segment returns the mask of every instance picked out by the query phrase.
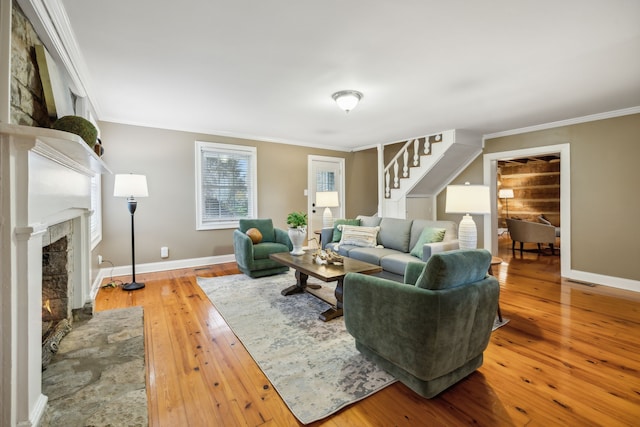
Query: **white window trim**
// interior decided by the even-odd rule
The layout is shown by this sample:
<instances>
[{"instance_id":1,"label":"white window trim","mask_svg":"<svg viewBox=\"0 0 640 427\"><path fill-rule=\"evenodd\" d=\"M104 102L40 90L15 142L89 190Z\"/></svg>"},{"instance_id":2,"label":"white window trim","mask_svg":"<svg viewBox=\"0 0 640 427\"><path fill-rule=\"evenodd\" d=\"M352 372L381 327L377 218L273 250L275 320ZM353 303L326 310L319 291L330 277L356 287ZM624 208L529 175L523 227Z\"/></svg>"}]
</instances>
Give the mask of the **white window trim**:
<instances>
[{"instance_id":1,"label":"white window trim","mask_svg":"<svg viewBox=\"0 0 640 427\"><path fill-rule=\"evenodd\" d=\"M202 155L202 151L213 151L217 152L224 151L232 153L251 154L251 167L252 171L251 176L253 192L251 196L252 200L252 212L249 213L249 218L257 218L257 195L258 191L257 180L257 151L256 147L237 145L200 141L195 141L195 160L196 222L196 230L230 229L239 227L239 221L235 220L211 222L204 223L201 213L203 200L202 189Z\"/></svg>"}]
</instances>

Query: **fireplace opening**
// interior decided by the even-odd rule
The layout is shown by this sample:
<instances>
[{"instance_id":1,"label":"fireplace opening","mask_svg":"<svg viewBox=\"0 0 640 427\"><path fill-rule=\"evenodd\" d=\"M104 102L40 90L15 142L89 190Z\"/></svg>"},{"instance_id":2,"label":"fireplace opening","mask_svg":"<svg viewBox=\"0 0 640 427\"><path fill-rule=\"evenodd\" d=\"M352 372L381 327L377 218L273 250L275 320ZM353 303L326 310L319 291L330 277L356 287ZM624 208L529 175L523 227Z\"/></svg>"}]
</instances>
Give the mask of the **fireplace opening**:
<instances>
[{"instance_id":1,"label":"fireplace opening","mask_svg":"<svg viewBox=\"0 0 640 427\"><path fill-rule=\"evenodd\" d=\"M72 258L73 254L71 242L72 238L72 225L70 221L50 227L43 242L42 255L42 370L46 369L53 355L57 352L58 346L63 337L71 330L72 317L71 304L73 287L71 283L72 277Z\"/></svg>"}]
</instances>

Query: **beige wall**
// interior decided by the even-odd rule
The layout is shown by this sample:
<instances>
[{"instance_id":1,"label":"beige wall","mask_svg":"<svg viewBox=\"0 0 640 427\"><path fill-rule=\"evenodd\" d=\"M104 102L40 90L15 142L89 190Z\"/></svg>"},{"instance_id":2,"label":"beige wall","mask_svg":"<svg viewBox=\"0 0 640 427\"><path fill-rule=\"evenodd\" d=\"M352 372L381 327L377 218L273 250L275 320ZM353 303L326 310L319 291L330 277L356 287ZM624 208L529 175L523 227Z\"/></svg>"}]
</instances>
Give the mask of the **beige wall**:
<instances>
[{"instance_id":1,"label":"beige wall","mask_svg":"<svg viewBox=\"0 0 640 427\"><path fill-rule=\"evenodd\" d=\"M115 173L130 172L144 173L148 176L150 197L140 201L136 215L136 260L138 264L162 261L158 253L161 246L170 247L170 260L186 259L233 253L232 230L195 231L194 140L200 140L257 146L258 152L259 194L259 216L273 218L276 226L285 227L285 215L292 210L306 211L306 197L302 194L307 185L307 155L311 154L346 158L346 215L351 217L360 213L373 214L377 208L377 154L375 149L350 153L271 143L107 123L101 123L102 139L105 146L104 160ZM640 156L640 114L622 117L487 140L484 152L490 153L564 143L571 143L572 243L572 269L602 275L640 280L640 269L635 265L640 256L640 228L632 224L640 209L640 200L635 196L640 177L637 161ZM106 176L103 183L103 242L93 251L94 257L99 253L117 265L130 265L130 220L125 201L112 198L113 176ZM451 183L483 183L482 155ZM438 219L460 220L460 215L444 214L445 191L438 196ZM484 241L482 217L473 216L478 228L478 242Z\"/></svg>"},{"instance_id":2,"label":"beige wall","mask_svg":"<svg viewBox=\"0 0 640 427\"><path fill-rule=\"evenodd\" d=\"M141 173L147 176L150 197L139 200L135 216L136 264L165 261L160 256L160 247L168 245L170 253L168 260L177 260L229 254L233 253L232 230L195 231L195 181L194 168L196 140L255 146L258 154L258 216L272 218L276 226L286 229L286 216L290 211L307 211L307 197L303 195L307 185L307 156L311 154L345 158L347 214L352 215L362 212L374 212L377 205L376 157L375 150L352 153L233 138L101 122L101 137L105 150L103 159L114 173ZM103 180L103 239L93 252L94 264L98 254L117 265L130 265L130 217L124 199L112 197L114 175L104 175Z\"/></svg>"},{"instance_id":3,"label":"beige wall","mask_svg":"<svg viewBox=\"0 0 640 427\"><path fill-rule=\"evenodd\" d=\"M640 168L637 163L640 158L640 114L619 117L486 140L484 153L494 153L550 145L569 143L571 168L571 268L578 271L633 280L640 280L640 269L637 264L640 259L640 228L637 224L637 218L640 211L640 200L637 196L640 182ZM482 158L480 157L453 182L462 183L467 180L473 183L482 183ZM445 191L438 196L438 218L448 218L454 215L444 215ZM483 219L474 215L479 233L478 242L483 242Z\"/></svg>"},{"instance_id":4,"label":"beige wall","mask_svg":"<svg viewBox=\"0 0 640 427\"><path fill-rule=\"evenodd\" d=\"M359 214L366 215L373 215L377 213L378 205L378 200L377 195L378 191L377 170L377 150L375 148L353 153L351 161L346 167L346 217L353 218Z\"/></svg>"}]
</instances>

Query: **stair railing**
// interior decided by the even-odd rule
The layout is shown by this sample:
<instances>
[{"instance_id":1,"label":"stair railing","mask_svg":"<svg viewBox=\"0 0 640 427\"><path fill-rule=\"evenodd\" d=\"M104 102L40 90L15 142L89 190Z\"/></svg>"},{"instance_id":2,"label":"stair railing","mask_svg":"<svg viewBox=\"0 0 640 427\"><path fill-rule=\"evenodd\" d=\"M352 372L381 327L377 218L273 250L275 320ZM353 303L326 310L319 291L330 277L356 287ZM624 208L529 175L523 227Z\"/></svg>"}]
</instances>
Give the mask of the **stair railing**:
<instances>
[{"instance_id":1,"label":"stair railing","mask_svg":"<svg viewBox=\"0 0 640 427\"><path fill-rule=\"evenodd\" d=\"M422 137L409 139L388 164L384 167L385 193L385 198L390 198L391 188L399 188L400 184L400 178L409 178L410 167L418 167L420 164L420 155L431 155L431 146L433 142L440 142L442 139L442 133ZM409 150L413 150L412 164L409 164ZM400 165L400 159L402 159L402 176L399 175Z\"/></svg>"}]
</instances>

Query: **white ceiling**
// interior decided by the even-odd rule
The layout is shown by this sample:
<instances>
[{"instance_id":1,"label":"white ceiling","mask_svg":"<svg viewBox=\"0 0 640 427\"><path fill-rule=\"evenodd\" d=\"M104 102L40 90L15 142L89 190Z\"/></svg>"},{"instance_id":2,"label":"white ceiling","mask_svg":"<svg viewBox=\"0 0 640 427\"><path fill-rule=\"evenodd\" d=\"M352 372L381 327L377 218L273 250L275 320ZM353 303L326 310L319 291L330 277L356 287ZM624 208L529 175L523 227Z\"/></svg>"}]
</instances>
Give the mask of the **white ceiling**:
<instances>
[{"instance_id":1,"label":"white ceiling","mask_svg":"<svg viewBox=\"0 0 640 427\"><path fill-rule=\"evenodd\" d=\"M489 0L485 1L297 0L192 0L184 3L174 0L62 0L90 76L87 86L100 120L272 141L347 149L392 142L454 128L486 134L640 106L640 0ZM365 99L348 115L335 105L331 93L346 89L362 91Z\"/></svg>"}]
</instances>

